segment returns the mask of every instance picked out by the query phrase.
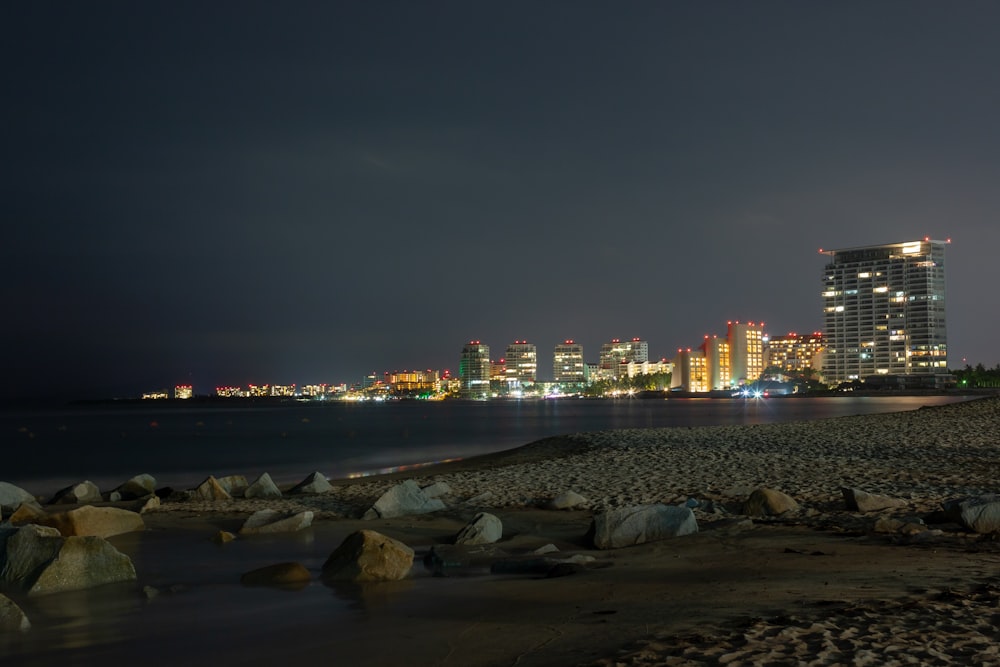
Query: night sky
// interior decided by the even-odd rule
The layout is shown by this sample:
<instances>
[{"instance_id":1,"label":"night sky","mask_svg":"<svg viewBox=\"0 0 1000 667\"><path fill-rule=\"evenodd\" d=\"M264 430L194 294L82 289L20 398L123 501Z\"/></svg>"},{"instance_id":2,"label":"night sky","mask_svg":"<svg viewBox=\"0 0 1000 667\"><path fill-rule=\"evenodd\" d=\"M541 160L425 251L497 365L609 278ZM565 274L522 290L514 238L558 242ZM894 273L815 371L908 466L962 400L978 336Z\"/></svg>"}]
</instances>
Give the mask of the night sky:
<instances>
[{"instance_id":1,"label":"night sky","mask_svg":"<svg viewBox=\"0 0 1000 667\"><path fill-rule=\"evenodd\" d=\"M2 396L122 397L185 382L208 394L215 385L349 383L372 371L456 368L463 343L480 338L498 359L515 338L538 344L541 380L551 377L551 349L566 337L583 343L588 362L610 338L643 337L653 357L667 357L713 333L724 334L727 319L765 321L770 334L821 329L823 249L950 237L947 260L950 365L998 364L1000 209L1000 3L992 2L294 2L9 2L0 7L2 66Z\"/></svg>"}]
</instances>

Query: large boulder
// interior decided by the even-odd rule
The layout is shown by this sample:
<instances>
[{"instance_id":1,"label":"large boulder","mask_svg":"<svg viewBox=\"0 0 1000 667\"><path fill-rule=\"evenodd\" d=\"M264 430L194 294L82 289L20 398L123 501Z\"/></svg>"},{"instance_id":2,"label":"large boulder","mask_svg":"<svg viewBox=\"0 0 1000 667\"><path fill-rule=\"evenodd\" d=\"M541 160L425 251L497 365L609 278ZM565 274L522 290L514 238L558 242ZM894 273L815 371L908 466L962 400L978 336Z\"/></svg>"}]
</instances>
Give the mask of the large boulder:
<instances>
[{"instance_id":1,"label":"large boulder","mask_svg":"<svg viewBox=\"0 0 1000 667\"><path fill-rule=\"evenodd\" d=\"M0 581L8 585L26 588L34 581L45 567L55 559L63 545L64 539L58 530L52 527L30 524L6 533L3 556L3 566L0 572Z\"/></svg>"},{"instance_id":2,"label":"large boulder","mask_svg":"<svg viewBox=\"0 0 1000 667\"><path fill-rule=\"evenodd\" d=\"M130 559L101 537L62 537L55 528L33 525L29 525L19 529L5 540L5 561L0 581L34 595L83 589L106 584L137 580L135 570Z\"/></svg>"},{"instance_id":3,"label":"large boulder","mask_svg":"<svg viewBox=\"0 0 1000 667\"><path fill-rule=\"evenodd\" d=\"M245 476L241 475L231 475L217 478L219 484L232 498L243 497L248 486L248 483Z\"/></svg>"},{"instance_id":4,"label":"large boulder","mask_svg":"<svg viewBox=\"0 0 1000 667\"><path fill-rule=\"evenodd\" d=\"M47 512L39 505L32 503L24 503L6 519L11 525L18 526L34 523L38 524L43 523L44 518L48 516Z\"/></svg>"},{"instance_id":5,"label":"large boulder","mask_svg":"<svg viewBox=\"0 0 1000 667\"><path fill-rule=\"evenodd\" d=\"M361 582L394 581L404 579L412 567L414 555L413 549L398 541L374 531L363 530L350 534L329 557L322 567L323 578L328 581L344 581Z\"/></svg>"},{"instance_id":6,"label":"large boulder","mask_svg":"<svg viewBox=\"0 0 1000 667\"><path fill-rule=\"evenodd\" d=\"M221 500L231 500L232 496L214 476L210 476L192 491L192 499L212 501Z\"/></svg>"},{"instance_id":7,"label":"large boulder","mask_svg":"<svg viewBox=\"0 0 1000 667\"><path fill-rule=\"evenodd\" d=\"M288 492L291 494L321 494L331 491L333 487L329 482L325 476L318 472L313 472Z\"/></svg>"},{"instance_id":8,"label":"large boulder","mask_svg":"<svg viewBox=\"0 0 1000 667\"><path fill-rule=\"evenodd\" d=\"M691 509L687 507L670 506L662 504L651 504L613 510L595 515L592 526L593 542L597 548L604 549L625 547L652 541L691 534L698 532L698 524Z\"/></svg>"},{"instance_id":9,"label":"large boulder","mask_svg":"<svg viewBox=\"0 0 1000 667\"><path fill-rule=\"evenodd\" d=\"M981 496L949 500L942 504L943 510L948 519L960 524L967 529L981 534L996 533L1000 532L1000 495L994 494L988 494Z\"/></svg>"},{"instance_id":10,"label":"large boulder","mask_svg":"<svg viewBox=\"0 0 1000 667\"><path fill-rule=\"evenodd\" d=\"M452 494L452 489L448 483L443 481L439 481L421 488L423 494L428 498L437 498L441 496Z\"/></svg>"},{"instance_id":11,"label":"large boulder","mask_svg":"<svg viewBox=\"0 0 1000 667\"><path fill-rule=\"evenodd\" d=\"M440 499L427 497L417 483L413 480L407 480L386 491L364 515L362 519L391 518L409 515L434 512L445 508L445 504Z\"/></svg>"},{"instance_id":12,"label":"large boulder","mask_svg":"<svg viewBox=\"0 0 1000 667\"><path fill-rule=\"evenodd\" d=\"M848 511L859 512L865 513L905 507L907 503L903 500L882 495L872 494L859 489L845 487L841 489L845 501L845 505Z\"/></svg>"},{"instance_id":13,"label":"large boulder","mask_svg":"<svg viewBox=\"0 0 1000 667\"><path fill-rule=\"evenodd\" d=\"M9 513L14 511L23 504L28 504L37 505L37 499L28 492L21 488L7 482L0 482L0 509L4 514Z\"/></svg>"},{"instance_id":14,"label":"large boulder","mask_svg":"<svg viewBox=\"0 0 1000 667\"><path fill-rule=\"evenodd\" d=\"M50 504L78 504L100 502L102 498L99 488L92 482L86 480L82 482L62 489L56 492L50 502Z\"/></svg>"},{"instance_id":15,"label":"large boulder","mask_svg":"<svg viewBox=\"0 0 1000 667\"><path fill-rule=\"evenodd\" d=\"M132 500L144 497L154 493L156 488L156 479L152 476L148 474L141 474L133 477L122 484L113 491L118 493L119 500Z\"/></svg>"},{"instance_id":16,"label":"large boulder","mask_svg":"<svg viewBox=\"0 0 1000 667\"><path fill-rule=\"evenodd\" d=\"M455 545L462 545L492 544L500 540L502 536L502 521L494 515L483 512L476 514L472 521L460 530L455 539Z\"/></svg>"},{"instance_id":17,"label":"large boulder","mask_svg":"<svg viewBox=\"0 0 1000 667\"><path fill-rule=\"evenodd\" d=\"M30 629L31 626L30 621L18 605L4 595L0 594L0 635L15 632L24 632Z\"/></svg>"},{"instance_id":18,"label":"large boulder","mask_svg":"<svg viewBox=\"0 0 1000 667\"><path fill-rule=\"evenodd\" d=\"M56 528L64 536L90 536L107 537L130 532L146 530L144 520L138 513L114 507L97 507L86 505L72 510L49 515L37 519L38 523Z\"/></svg>"},{"instance_id":19,"label":"large boulder","mask_svg":"<svg viewBox=\"0 0 1000 667\"><path fill-rule=\"evenodd\" d=\"M750 516L775 516L798 509L799 505L793 498L778 490L767 488L759 488L752 492L743 505L743 514Z\"/></svg>"},{"instance_id":20,"label":"large boulder","mask_svg":"<svg viewBox=\"0 0 1000 667\"><path fill-rule=\"evenodd\" d=\"M273 481L268 473L264 472L252 483L248 486L244 493L244 497L250 499L278 499L282 497L282 493Z\"/></svg>"},{"instance_id":21,"label":"large boulder","mask_svg":"<svg viewBox=\"0 0 1000 667\"><path fill-rule=\"evenodd\" d=\"M286 517L276 510L266 509L257 512L250 516L244 523L238 532L242 535L265 534L269 533L294 532L310 526L314 516L313 511L305 511Z\"/></svg>"}]
</instances>

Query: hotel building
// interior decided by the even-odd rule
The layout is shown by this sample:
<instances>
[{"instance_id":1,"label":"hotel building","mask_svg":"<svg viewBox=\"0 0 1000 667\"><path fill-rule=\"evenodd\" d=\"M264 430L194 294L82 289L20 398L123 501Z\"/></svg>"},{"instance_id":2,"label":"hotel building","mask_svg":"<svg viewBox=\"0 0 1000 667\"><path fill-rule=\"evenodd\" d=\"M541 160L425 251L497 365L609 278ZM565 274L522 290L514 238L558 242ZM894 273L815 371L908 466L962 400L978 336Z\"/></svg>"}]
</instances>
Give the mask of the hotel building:
<instances>
[{"instance_id":1,"label":"hotel building","mask_svg":"<svg viewBox=\"0 0 1000 667\"><path fill-rule=\"evenodd\" d=\"M764 340L763 323L748 322L744 323L729 321L726 338L721 339L717 336L706 336L698 349L679 349L673 361L673 374L670 388L687 392L702 392L731 389L740 385L754 383L760 379L764 370Z\"/></svg>"},{"instance_id":2,"label":"hotel building","mask_svg":"<svg viewBox=\"0 0 1000 667\"><path fill-rule=\"evenodd\" d=\"M586 380L586 366L583 356L583 346L569 339L555 346L553 356L553 377L555 382L567 384L583 384Z\"/></svg>"},{"instance_id":3,"label":"hotel building","mask_svg":"<svg viewBox=\"0 0 1000 667\"><path fill-rule=\"evenodd\" d=\"M490 397L490 347L477 340L468 343L463 347L459 363L460 397L470 399L484 399Z\"/></svg>"},{"instance_id":4,"label":"hotel building","mask_svg":"<svg viewBox=\"0 0 1000 667\"><path fill-rule=\"evenodd\" d=\"M768 368L775 367L786 373L803 373L812 369L818 372L822 369L817 363L820 359L825 343L822 332L799 334L792 332L785 335L773 337L766 344L766 364Z\"/></svg>"},{"instance_id":5,"label":"hotel building","mask_svg":"<svg viewBox=\"0 0 1000 667\"><path fill-rule=\"evenodd\" d=\"M819 250L831 259L824 269L822 298L824 306L824 333L827 343L823 365L823 374L827 382L837 383L879 375L930 375L947 373L947 345L945 311L945 247L949 241L924 240L835 250Z\"/></svg>"}]
</instances>

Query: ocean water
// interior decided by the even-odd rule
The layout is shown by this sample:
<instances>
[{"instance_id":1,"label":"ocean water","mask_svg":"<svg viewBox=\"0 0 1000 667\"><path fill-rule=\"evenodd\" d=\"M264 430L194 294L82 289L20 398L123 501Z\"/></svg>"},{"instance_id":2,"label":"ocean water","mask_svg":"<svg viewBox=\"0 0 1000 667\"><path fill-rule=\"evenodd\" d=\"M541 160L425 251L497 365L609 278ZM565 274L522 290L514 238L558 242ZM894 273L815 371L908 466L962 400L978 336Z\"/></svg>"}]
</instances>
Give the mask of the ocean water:
<instances>
[{"instance_id":1,"label":"ocean water","mask_svg":"<svg viewBox=\"0 0 1000 667\"><path fill-rule=\"evenodd\" d=\"M8 481L42 496L87 478L106 490L139 473L153 474L159 485L190 489L209 475L244 474L251 478L268 471L278 484L296 482L315 470L331 478L374 473L391 468L480 455L517 447L549 436L610 429L754 424L807 420L850 415L900 411L965 399L957 396L881 396L750 399L588 400L543 400L474 402L298 403L263 406L167 403L97 405L0 410L0 441L3 445L0 481Z\"/></svg>"}]
</instances>

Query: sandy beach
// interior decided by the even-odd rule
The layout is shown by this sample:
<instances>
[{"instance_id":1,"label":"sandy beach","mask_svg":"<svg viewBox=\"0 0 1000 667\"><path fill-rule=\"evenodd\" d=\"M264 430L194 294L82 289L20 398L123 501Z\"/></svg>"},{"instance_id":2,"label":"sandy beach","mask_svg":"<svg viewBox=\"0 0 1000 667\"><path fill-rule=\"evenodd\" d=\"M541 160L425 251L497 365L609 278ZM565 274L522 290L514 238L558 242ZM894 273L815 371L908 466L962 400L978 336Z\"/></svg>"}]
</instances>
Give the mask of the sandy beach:
<instances>
[{"instance_id":1,"label":"sandy beach","mask_svg":"<svg viewBox=\"0 0 1000 667\"><path fill-rule=\"evenodd\" d=\"M566 435L498 454L370 478L335 481L331 492L272 500L166 501L143 515L148 530L109 538L137 564L138 588L83 595L58 594L24 604L35 628L1 649L18 664L93 664L144 651L146 664L268 664L325 656L352 664L393 664L403 660L422 665L1000 664L1000 540L929 519L950 498L998 492L1000 457L1000 398L991 397L908 412L756 426L622 430ZM581 557L569 577L527 572L495 575L475 562L439 578L421 564L434 546L447 544L476 513L486 511L501 519L504 535L495 547L512 557L527 556L548 545L553 559ZM404 582L325 587L317 578L323 562L347 535L364 527L402 541L417 552L413 570ZM619 549L596 549L587 535L595 513L649 503L693 506L698 533ZM446 483L445 509L429 514L366 521L360 518L384 492L408 478L421 486ZM297 533L247 537L219 546L210 539L221 530L235 532L252 511L314 512L313 526ZM284 561L301 562L315 579L298 591L242 587L239 575L256 567ZM751 492L765 486L793 497L799 507L777 516L746 516L742 505ZM896 499L900 506L866 513L846 509L843 486ZM572 510L545 509L546 502L569 490L587 499ZM73 645L64 640L68 626L83 637Z\"/></svg>"}]
</instances>

